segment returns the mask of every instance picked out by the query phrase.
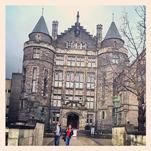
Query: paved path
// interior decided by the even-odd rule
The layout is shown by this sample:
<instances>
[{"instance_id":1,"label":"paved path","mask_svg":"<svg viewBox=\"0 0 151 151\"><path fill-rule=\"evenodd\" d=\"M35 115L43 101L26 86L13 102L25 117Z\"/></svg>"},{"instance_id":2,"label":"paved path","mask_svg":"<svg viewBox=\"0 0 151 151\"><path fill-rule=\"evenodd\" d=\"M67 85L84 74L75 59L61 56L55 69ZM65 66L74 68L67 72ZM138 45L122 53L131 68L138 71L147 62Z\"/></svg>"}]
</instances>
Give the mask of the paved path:
<instances>
[{"instance_id":1,"label":"paved path","mask_svg":"<svg viewBox=\"0 0 151 151\"><path fill-rule=\"evenodd\" d=\"M70 146L112 146L111 139L99 139L89 138L84 136L80 136L78 137L72 137L70 141ZM52 146L54 145L54 141L53 138L45 138L44 137L45 141L44 140L45 146L47 141L47 145ZM61 135L60 142L60 146L65 146L65 143Z\"/></svg>"}]
</instances>

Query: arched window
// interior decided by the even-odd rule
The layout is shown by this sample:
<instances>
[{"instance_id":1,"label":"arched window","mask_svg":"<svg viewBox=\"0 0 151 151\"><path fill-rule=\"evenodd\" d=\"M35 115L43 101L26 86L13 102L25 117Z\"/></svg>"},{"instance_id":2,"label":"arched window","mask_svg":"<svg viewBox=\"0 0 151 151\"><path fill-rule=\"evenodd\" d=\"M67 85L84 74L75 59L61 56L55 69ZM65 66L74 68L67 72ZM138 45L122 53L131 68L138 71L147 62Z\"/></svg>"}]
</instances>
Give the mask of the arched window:
<instances>
[{"instance_id":1,"label":"arched window","mask_svg":"<svg viewBox=\"0 0 151 151\"><path fill-rule=\"evenodd\" d=\"M87 43L85 43L85 50L89 49L88 48Z\"/></svg>"},{"instance_id":2,"label":"arched window","mask_svg":"<svg viewBox=\"0 0 151 151\"><path fill-rule=\"evenodd\" d=\"M36 91L35 87L36 89L36 84L37 72L37 68L35 68L33 69L33 73L32 86L32 92L35 92Z\"/></svg>"},{"instance_id":3,"label":"arched window","mask_svg":"<svg viewBox=\"0 0 151 151\"><path fill-rule=\"evenodd\" d=\"M46 96L46 90L47 92L46 88L47 84L47 80L48 70L45 69L44 78L44 87L43 96Z\"/></svg>"},{"instance_id":4,"label":"arched window","mask_svg":"<svg viewBox=\"0 0 151 151\"><path fill-rule=\"evenodd\" d=\"M102 119L105 119L105 113L106 112L102 111Z\"/></svg>"},{"instance_id":5,"label":"arched window","mask_svg":"<svg viewBox=\"0 0 151 151\"><path fill-rule=\"evenodd\" d=\"M114 40L114 48L116 48L117 44L116 40L115 42Z\"/></svg>"}]
</instances>

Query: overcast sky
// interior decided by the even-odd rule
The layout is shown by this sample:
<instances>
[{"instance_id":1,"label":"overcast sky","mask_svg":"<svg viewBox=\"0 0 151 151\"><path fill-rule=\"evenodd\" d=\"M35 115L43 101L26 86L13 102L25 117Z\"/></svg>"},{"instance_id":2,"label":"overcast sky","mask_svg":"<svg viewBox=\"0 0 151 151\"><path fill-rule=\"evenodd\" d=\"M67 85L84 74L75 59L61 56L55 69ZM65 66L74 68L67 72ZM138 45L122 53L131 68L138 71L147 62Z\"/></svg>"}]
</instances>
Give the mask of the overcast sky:
<instances>
[{"instance_id":1,"label":"overcast sky","mask_svg":"<svg viewBox=\"0 0 151 151\"><path fill-rule=\"evenodd\" d=\"M65 30L66 30L71 27L75 23L76 19L77 11L79 11L80 17L79 21L82 26L89 32L93 35L96 35L96 25L98 24L102 24L103 26L103 38L104 38L109 28L112 21L112 14L114 11L114 21L116 24L118 29L120 29L121 23L122 23L121 18L123 15L123 8L125 8L129 15L129 19L132 26L134 26L138 19L138 17L136 13L135 14L134 6L98 6L100 5L94 6L62 6L56 5L58 6L44 6L44 11L43 15L45 19L50 35L51 35L52 31L52 21L56 20L59 22L58 33L59 34ZM6 6L6 78L11 78L12 76L12 72L22 72L23 49L23 46L24 42L28 41L28 35L31 33L42 14L42 6Z\"/></svg>"}]
</instances>

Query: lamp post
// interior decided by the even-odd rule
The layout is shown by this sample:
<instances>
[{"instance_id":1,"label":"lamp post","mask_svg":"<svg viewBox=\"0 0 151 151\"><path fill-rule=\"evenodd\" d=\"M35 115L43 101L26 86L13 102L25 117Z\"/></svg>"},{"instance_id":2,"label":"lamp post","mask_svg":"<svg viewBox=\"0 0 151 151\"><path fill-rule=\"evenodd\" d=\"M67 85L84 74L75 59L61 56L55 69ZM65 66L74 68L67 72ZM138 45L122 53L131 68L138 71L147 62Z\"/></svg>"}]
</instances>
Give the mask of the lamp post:
<instances>
[{"instance_id":1,"label":"lamp post","mask_svg":"<svg viewBox=\"0 0 151 151\"><path fill-rule=\"evenodd\" d=\"M63 107L64 101L62 97L61 102L62 109L61 114L61 122L60 120L62 126L63 122Z\"/></svg>"},{"instance_id":2,"label":"lamp post","mask_svg":"<svg viewBox=\"0 0 151 151\"><path fill-rule=\"evenodd\" d=\"M114 98L113 104L114 102L115 112L115 123L117 126L117 110L119 105L119 101L120 101L116 95Z\"/></svg>"}]
</instances>

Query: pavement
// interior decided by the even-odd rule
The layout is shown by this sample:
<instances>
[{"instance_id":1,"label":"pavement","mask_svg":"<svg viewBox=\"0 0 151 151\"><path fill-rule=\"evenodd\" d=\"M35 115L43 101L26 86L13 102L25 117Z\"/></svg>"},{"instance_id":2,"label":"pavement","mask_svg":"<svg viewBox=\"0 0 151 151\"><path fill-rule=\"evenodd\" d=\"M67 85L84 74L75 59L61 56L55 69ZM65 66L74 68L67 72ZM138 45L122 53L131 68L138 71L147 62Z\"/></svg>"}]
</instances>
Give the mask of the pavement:
<instances>
[{"instance_id":1,"label":"pavement","mask_svg":"<svg viewBox=\"0 0 151 151\"><path fill-rule=\"evenodd\" d=\"M92 138L85 136L81 136L75 137L77 136L72 136L71 140L70 141L70 146L112 146L112 144L111 139L100 139L100 138L98 139ZM44 138L43 145L44 146L54 146L54 138ZM65 146L65 143L61 135L60 140L60 146Z\"/></svg>"}]
</instances>

